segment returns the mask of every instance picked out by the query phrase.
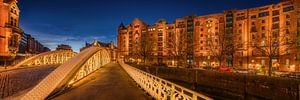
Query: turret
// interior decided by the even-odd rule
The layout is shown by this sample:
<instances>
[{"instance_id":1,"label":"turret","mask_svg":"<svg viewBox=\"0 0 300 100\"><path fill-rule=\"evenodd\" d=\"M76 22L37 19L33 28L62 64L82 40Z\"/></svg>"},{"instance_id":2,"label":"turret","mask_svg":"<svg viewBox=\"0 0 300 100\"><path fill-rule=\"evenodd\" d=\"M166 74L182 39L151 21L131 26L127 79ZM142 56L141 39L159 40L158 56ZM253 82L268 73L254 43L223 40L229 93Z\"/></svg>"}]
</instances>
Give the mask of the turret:
<instances>
[{"instance_id":1,"label":"turret","mask_svg":"<svg viewBox=\"0 0 300 100\"><path fill-rule=\"evenodd\" d=\"M118 30L119 28L119 30L124 29L126 28L122 22L119 26Z\"/></svg>"}]
</instances>

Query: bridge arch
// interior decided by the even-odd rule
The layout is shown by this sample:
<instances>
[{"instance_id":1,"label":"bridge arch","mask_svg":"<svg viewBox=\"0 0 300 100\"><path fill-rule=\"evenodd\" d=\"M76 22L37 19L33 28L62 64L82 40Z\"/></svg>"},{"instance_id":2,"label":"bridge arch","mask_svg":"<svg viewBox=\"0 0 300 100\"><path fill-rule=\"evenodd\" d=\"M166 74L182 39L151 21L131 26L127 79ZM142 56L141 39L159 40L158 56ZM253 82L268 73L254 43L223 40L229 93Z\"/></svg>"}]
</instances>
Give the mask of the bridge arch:
<instances>
[{"instance_id":1,"label":"bridge arch","mask_svg":"<svg viewBox=\"0 0 300 100\"><path fill-rule=\"evenodd\" d=\"M51 51L39 54L29 58L19 63L15 66L13 66L17 68L20 67L33 66L40 65L44 65L57 64L61 64L65 62L70 58L74 56L75 56L76 53L69 50L60 50L56 51Z\"/></svg>"},{"instance_id":2,"label":"bridge arch","mask_svg":"<svg viewBox=\"0 0 300 100\"><path fill-rule=\"evenodd\" d=\"M62 89L69 86L70 85L81 79L95 71L104 65L109 63L111 60L109 52L107 48L97 46L93 46L84 50L67 61L61 65L57 68L45 78L37 85L31 90L20 97L21 100L38 100L47 98L51 94L61 90Z\"/></svg>"}]
</instances>

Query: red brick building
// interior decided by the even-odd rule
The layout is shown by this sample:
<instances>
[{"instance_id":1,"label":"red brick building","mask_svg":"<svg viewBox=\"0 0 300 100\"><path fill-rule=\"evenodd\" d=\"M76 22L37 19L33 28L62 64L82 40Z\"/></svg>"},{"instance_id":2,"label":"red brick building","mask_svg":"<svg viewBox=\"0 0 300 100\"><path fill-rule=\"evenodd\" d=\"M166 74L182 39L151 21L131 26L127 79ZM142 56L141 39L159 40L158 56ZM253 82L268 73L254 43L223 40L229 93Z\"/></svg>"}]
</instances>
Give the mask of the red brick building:
<instances>
[{"instance_id":1,"label":"red brick building","mask_svg":"<svg viewBox=\"0 0 300 100\"><path fill-rule=\"evenodd\" d=\"M11 60L15 57L18 50L19 42L22 36L22 31L19 27L19 9L17 5L17 0L0 0L0 61L2 62L5 60Z\"/></svg>"},{"instance_id":2,"label":"red brick building","mask_svg":"<svg viewBox=\"0 0 300 100\"><path fill-rule=\"evenodd\" d=\"M149 57L147 57L146 63L153 64L165 64L169 66L177 66L201 68L207 66L218 66L222 65L231 66L238 68L261 69L267 70L271 65L273 70L284 71L300 71L299 51L300 17L300 1L288 1L270 5L242 10L227 10L223 13L198 16L187 16L183 18L178 18L171 24L162 19L158 20L154 25L150 25L137 19L127 26L121 24L118 30L118 48L120 58L128 61L137 62L143 62L143 56L139 52L146 47L142 45L144 40L147 40L148 45L152 45L152 49Z\"/></svg>"}]
</instances>

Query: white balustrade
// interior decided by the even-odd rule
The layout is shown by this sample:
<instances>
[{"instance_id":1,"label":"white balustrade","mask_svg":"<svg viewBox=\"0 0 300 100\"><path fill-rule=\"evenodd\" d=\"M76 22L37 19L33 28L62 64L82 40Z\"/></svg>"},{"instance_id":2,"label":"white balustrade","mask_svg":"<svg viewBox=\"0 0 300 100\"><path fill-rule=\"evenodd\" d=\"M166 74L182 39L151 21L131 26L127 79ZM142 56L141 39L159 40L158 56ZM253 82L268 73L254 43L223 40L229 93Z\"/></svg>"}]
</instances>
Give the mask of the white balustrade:
<instances>
[{"instance_id":1,"label":"white balustrade","mask_svg":"<svg viewBox=\"0 0 300 100\"><path fill-rule=\"evenodd\" d=\"M38 84L28 92L15 99L28 100L41 100L45 99L50 95L67 87L73 84L77 81L87 76L93 72L97 70L104 65L109 63L110 61L110 56L109 51L102 47L95 47L93 46L88 48L71 58L67 61L62 64L46 77Z\"/></svg>"},{"instance_id":2,"label":"white balustrade","mask_svg":"<svg viewBox=\"0 0 300 100\"><path fill-rule=\"evenodd\" d=\"M153 97L159 100L211 100L213 99L209 97L191 90L183 87L176 84L150 74L138 69L124 63L119 62L121 63L120 64L123 68L136 82L139 85L148 93Z\"/></svg>"},{"instance_id":3,"label":"white balustrade","mask_svg":"<svg viewBox=\"0 0 300 100\"><path fill-rule=\"evenodd\" d=\"M61 50L59 51L53 51L42 53L38 55L34 56L23 61L16 65L15 67L30 66L42 65L57 64L61 64L68 60L70 58L74 56L75 56L76 53L73 52L68 50Z\"/></svg>"}]
</instances>

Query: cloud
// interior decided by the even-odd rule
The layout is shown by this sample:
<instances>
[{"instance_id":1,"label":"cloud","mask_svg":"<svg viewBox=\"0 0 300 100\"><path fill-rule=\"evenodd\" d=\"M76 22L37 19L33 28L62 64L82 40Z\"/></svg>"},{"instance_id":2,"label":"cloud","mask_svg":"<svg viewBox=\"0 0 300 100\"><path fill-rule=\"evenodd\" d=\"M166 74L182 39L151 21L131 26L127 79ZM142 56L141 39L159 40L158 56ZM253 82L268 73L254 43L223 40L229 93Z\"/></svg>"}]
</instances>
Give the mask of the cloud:
<instances>
[{"instance_id":1,"label":"cloud","mask_svg":"<svg viewBox=\"0 0 300 100\"><path fill-rule=\"evenodd\" d=\"M115 39L114 38L114 35L108 35L104 33L108 33L100 30L96 30L91 27L87 28L83 28L79 25L74 25L54 24L56 25L41 23L26 23L28 24L21 28L28 34L31 34L35 39L41 42L44 46L48 47L53 50L56 49L57 45L62 44L67 44L71 46L72 46L73 50L78 52L80 48L85 46L85 42L91 42L96 39L97 40L103 42L108 42L112 41L111 38ZM102 32L95 32L93 31L100 31Z\"/></svg>"},{"instance_id":2,"label":"cloud","mask_svg":"<svg viewBox=\"0 0 300 100\"><path fill-rule=\"evenodd\" d=\"M103 42L110 42L109 38L107 36L95 34L88 34L85 36L76 35L72 34L57 34L47 33L39 31L26 31L29 33L37 40L41 42L44 46L48 47L53 50L56 49L57 45L62 44L67 44L71 46L72 46L73 50L77 52L79 52L79 49L85 46L85 42L91 42L96 39L97 40Z\"/></svg>"}]
</instances>

